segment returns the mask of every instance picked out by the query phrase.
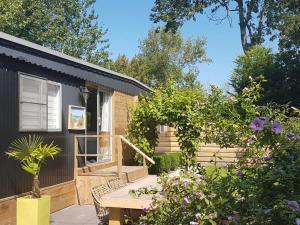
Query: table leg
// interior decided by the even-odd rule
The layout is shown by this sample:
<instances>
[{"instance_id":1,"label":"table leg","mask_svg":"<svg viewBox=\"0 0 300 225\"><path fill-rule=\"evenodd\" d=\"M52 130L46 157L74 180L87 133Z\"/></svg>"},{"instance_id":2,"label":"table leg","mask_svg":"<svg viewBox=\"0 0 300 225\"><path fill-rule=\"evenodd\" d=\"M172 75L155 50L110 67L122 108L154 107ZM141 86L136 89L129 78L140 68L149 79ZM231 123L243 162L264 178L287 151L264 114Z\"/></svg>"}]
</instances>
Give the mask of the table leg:
<instances>
[{"instance_id":1,"label":"table leg","mask_svg":"<svg viewBox=\"0 0 300 225\"><path fill-rule=\"evenodd\" d=\"M109 208L109 225L123 225L124 221L124 213L122 208Z\"/></svg>"}]
</instances>

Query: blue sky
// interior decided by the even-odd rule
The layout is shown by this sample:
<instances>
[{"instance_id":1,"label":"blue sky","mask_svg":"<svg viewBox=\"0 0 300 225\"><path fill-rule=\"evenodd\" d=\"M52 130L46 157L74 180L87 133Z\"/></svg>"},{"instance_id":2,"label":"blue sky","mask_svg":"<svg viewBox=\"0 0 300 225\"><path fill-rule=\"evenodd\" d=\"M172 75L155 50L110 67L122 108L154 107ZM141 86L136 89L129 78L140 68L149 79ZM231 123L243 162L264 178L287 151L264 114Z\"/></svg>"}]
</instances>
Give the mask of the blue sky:
<instances>
[{"instance_id":1,"label":"blue sky","mask_svg":"<svg viewBox=\"0 0 300 225\"><path fill-rule=\"evenodd\" d=\"M102 26L108 29L107 37L110 41L110 48L111 56L114 60L119 54L124 54L131 58L138 52L139 41L146 37L149 29L155 25L149 19L149 17L154 0L97 0L95 8ZM197 16L197 22L190 21L186 23L181 30L185 38L191 38L199 36L207 38L207 47L206 45L207 54L213 61L211 64L199 64L200 74L198 79L207 87L211 83L219 86L225 88L234 66L233 60L239 55L243 53L240 42L238 23L235 17L231 28L226 21L219 25L214 22L210 22L205 15Z\"/></svg>"}]
</instances>

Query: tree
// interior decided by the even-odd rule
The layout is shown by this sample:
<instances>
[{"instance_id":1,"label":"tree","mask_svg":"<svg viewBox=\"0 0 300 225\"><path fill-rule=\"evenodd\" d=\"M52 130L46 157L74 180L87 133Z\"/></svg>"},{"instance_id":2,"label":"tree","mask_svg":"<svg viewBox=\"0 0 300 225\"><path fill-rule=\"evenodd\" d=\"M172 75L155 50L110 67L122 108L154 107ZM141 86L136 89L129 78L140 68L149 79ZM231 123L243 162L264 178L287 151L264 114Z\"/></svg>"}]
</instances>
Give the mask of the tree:
<instances>
[{"instance_id":1,"label":"tree","mask_svg":"<svg viewBox=\"0 0 300 225\"><path fill-rule=\"evenodd\" d=\"M264 90L262 94L262 98L256 103L264 103L275 102L279 104L290 104L294 106L299 106L300 104L299 98L300 94L299 87L300 89L300 82L299 73L300 69L298 63L292 57L286 58L289 55L284 52L280 52L276 54L272 53L272 50L257 46L249 49L247 53L240 56L235 60L236 66L231 77L230 83L231 85L237 93L242 93L244 88L248 88L252 79L264 81L262 86Z\"/></svg>"},{"instance_id":2,"label":"tree","mask_svg":"<svg viewBox=\"0 0 300 225\"><path fill-rule=\"evenodd\" d=\"M107 31L97 24L97 16L92 8L96 0L13 0L0 0L0 30L7 33L65 53L85 60L97 64L103 64L107 62L109 53L107 52L108 44L108 40L104 37Z\"/></svg>"},{"instance_id":3,"label":"tree","mask_svg":"<svg viewBox=\"0 0 300 225\"><path fill-rule=\"evenodd\" d=\"M150 29L147 37L141 42L139 48L141 51L130 60L123 55L119 56L115 61L111 63L110 68L130 75L136 78L152 87L164 86L168 80L174 80L178 86L185 87L191 87L198 84L197 81L197 76L199 72L196 66L199 63L210 61L206 56L204 47L206 42L203 38L184 40L179 32L174 33L161 30Z\"/></svg>"},{"instance_id":4,"label":"tree","mask_svg":"<svg viewBox=\"0 0 300 225\"><path fill-rule=\"evenodd\" d=\"M150 17L155 23L164 22L166 23L166 29L175 31L184 24L184 22L191 19L196 20L195 14L203 14L206 10L210 11L210 19L219 21L228 20L231 24L231 13L238 13L241 41L244 52L245 52L254 45L259 45L263 43L266 35L272 35L274 30L278 29L281 19L292 10L292 6L297 7L296 1L290 0L192 0L156 0ZM225 13L222 12L222 17L218 18L217 13L220 9L224 9Z\"/></svg>"},{"instance_id":5,"label":"tree","mask_svg":"<svg viewBox=\"0 0 300 225\"><path fill-rule=\"evenodd\" d=\"M251 78L254 79L258 79L265 80L267 75L273 74L275 69L275 57L272 53L270 49L268 49L261 47L254 47L249 49L247 53L240 56L235 60L236 67L234 69L230 82L231 85L237 93L242 93L243 89L249 86Z\"/></svg>"}]
</instances>

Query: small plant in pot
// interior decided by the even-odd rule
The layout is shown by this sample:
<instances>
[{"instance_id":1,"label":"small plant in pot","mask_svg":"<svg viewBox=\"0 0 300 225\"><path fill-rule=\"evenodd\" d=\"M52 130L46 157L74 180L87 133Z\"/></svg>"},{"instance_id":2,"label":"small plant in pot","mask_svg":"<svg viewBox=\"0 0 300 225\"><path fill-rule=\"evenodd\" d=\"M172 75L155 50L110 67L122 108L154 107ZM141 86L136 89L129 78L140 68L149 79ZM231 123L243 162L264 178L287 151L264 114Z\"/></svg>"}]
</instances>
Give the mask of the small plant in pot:
<instances>
[{"instance_id":1,"label":"small plant in pot","mask_svg":"<svg viewBox=\"0 0 300 225\"><path fill-rule=\"evenodd\" d=\"M34 135L33 136L29 135L28 137L24 137L15 140L10 144L9 149L6 153L8 156L20 161L22 169L24 170L33 176L33 181L32 192L31 196L22 197L17 199L17 225L48 225L50 220L50 196L45 195L41 195L40 191L40 187L39 176L41 168L48 158L54 159L54 156L58 154L61 150L58 146L53 143L48 144L44 143L43 137Z\"/></svg>"}]
</instances>

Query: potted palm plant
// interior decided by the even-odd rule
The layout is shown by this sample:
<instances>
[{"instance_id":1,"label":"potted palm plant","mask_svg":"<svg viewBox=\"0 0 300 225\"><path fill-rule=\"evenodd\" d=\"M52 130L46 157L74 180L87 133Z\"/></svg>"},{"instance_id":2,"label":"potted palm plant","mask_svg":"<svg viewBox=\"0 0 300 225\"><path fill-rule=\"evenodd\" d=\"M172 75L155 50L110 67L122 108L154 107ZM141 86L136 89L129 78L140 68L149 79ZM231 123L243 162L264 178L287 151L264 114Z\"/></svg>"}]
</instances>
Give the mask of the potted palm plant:
<instances>
[{"instance_id":1,"label":"potted palm plant","mask_svg":"<svg viewBox=\"0 0 300 225\"><path fill-rule=\"evenodd\" d=\"M21 197L17 199L17 225L48 225L50 220L50 196L45 195L41 195L40 191L40 187L39 176L41 168L48 158L52 158L59 153L61 149L56 145L53 144L53 142L49 144L45 144L43 137L32 135L34 136L29 135L28 137L24 137L15 140L10 144L9 149L6 153L10 157L14 158L20 161L22 169L24 170L33 176L33 182L32 191L30 196Z\"/></svg>"}]
</instances>

